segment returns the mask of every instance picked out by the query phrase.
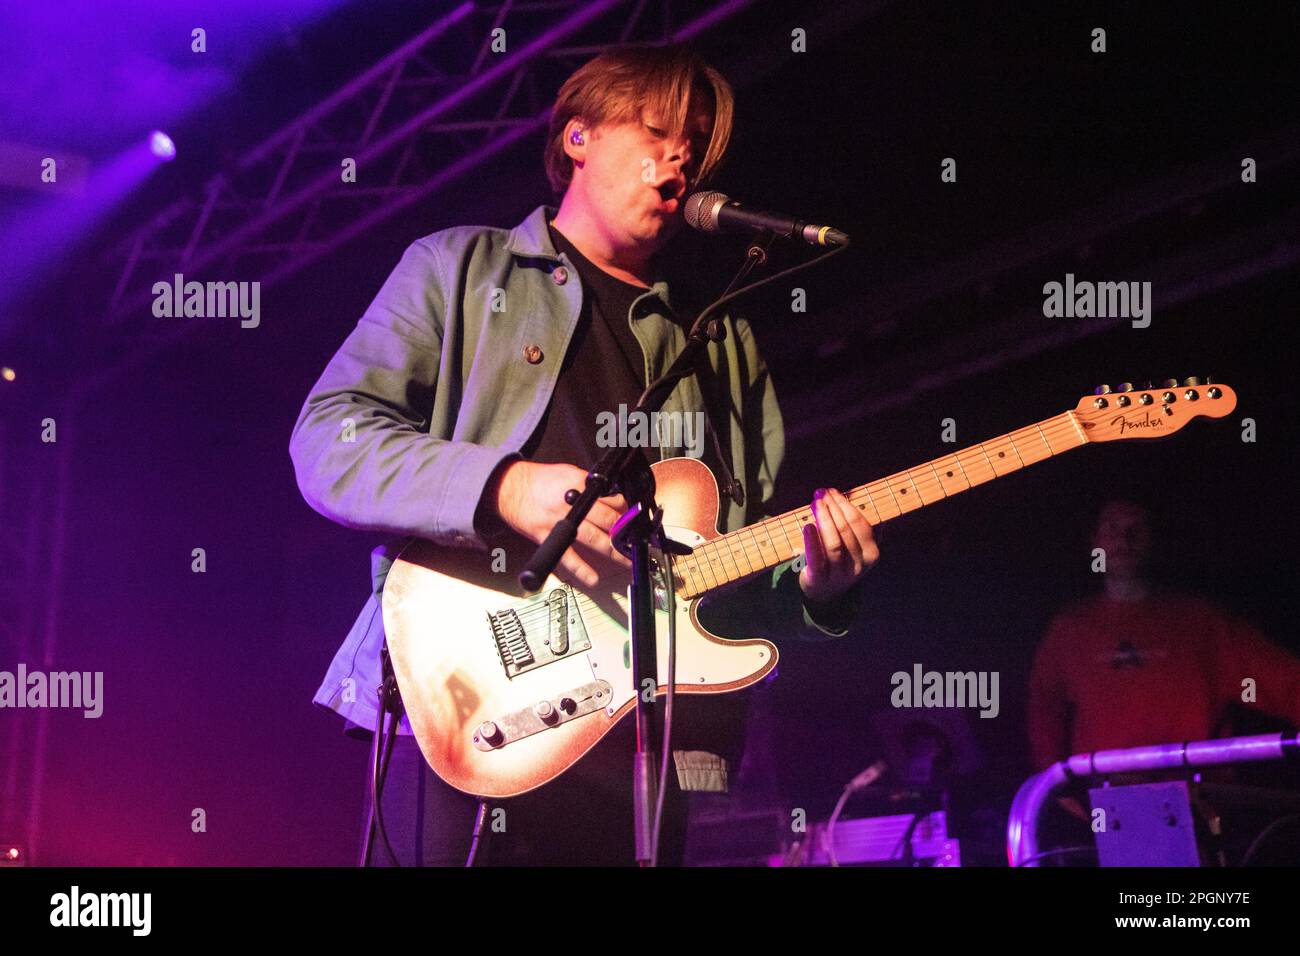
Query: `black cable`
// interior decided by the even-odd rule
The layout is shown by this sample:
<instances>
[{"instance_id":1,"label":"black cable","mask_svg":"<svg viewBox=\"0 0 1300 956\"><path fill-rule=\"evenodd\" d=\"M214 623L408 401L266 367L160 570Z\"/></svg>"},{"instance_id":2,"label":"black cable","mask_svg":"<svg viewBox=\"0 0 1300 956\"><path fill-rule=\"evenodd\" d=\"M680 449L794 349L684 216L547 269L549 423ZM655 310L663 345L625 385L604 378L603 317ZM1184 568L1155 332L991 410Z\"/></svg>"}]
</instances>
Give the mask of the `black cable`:
<instances>
[{"instance_id":1,"label":"black cable","mask_svg":"<svg viewBox=\"0 0 1300 956\"><path fill-rule=\"evenodd\" d=\"M365 839L363 845L360 867L370 867L376 832L377 821L376 780L380 773L380 762L383 737L382 733L384 716L381 711L376 729L372 734L372 753L369 764L368 795L370 799Z\"/></svg>"},{"instance_id":2,"label":"black cable","mask_svg":"<svg viewBox=\"0 0 1300 956\"><path fill-rule=\"evenodd\" d=\"M1250 866L1254 856L1256 856L1266 840L1278 830L1290 823L1300 821L1300 814L1290 814L1274 820L1257 835L1243 855L1240 866Z\"/></svg>"},{"instance_id":3,"label":"black cable","mask_svg":"<svg viewBox=\"0 0 1300 956\"><path fill-rule=\"evenodd\" d=\"M401 866L389 839L383 822L381 797L399 730L404 707L386 643L385 641L380 652L382 682L377 691L378 701L378 720L374 735L374 753L371 766L370 788L371 804L361 862L362 867L369 866L372 852L375 832L377 828L393 865ZM387 728L389 715L393 717L391 729Z\"/></svg>"},{"instance_id":4,"label":"black cable","mask_svg":"<svg viewBox=\"0 0 1300 956\"><path fill-rule=\"evenodd\" d=\"M716 311L724 304L741 295L811 266L845 250L848 246L840 246L804 262L798 263L755 282L750 283L721 296L699 314L692 326L688 338L696 337L704 326L706 318ZM682 369L671 378L667 373L649 384L638 400L637 409L641 408L647 396L655 389L668 381L683 378L692 373L690 369ZM742 268L747 270L749 266L748 261Z\"/></svg>"},{"instance_id":5,"label":"black cable","mask_svg":"<svg viewBox=\"0 0 1300 956\"><path fill-rule=\"evenodd\" d=\"M1020 862L1016 867L1024 867L1044 859L1069 855L1076 855L1082 853L1089 853L1096 854L1095 846L1082 845L1070 847L1060 848L1044 851L1034 855Z\"/></svg>"},{"instance_id":6,"label":"black cable","mask_svg":"<svg viewBox=\"0 0 1300 956\"><path fill-rule=\"evenodd\" d=\"M367 811L367 820L358 863L359 867L364 868L369 867L376 829L376 821L374 797L374 789L375 766L378 759L379 735L377 731L372 733L372 755L369 762L368 776L369 780L368 791L370 801Z\"/></svg>"},{"instance_id":7,"label":"black cable","mask_svg":"<svg viewBox=\"0 0 1300 956\"><path fill-rule=\"evenodd\" d=\"M660 565L664 575L668 621L668 671L661 745L663 750L655 815L653 824L651 850L651 867L657 867L660 842L662 818L668 781L669 763L672 754L671 743L675 689L676 651L675 602L674 582L672 570L672 556L665 548L661 553Z\"/></svg>"},{"instance_id":8,"label":"black cable","mask_svg":"<svg viewBox=\"0 0 1300 956\"><path fill-rule=\"evenodd\" d=\"M398 732L395 722L398 716L381 711L380 715L379 728L376 732L375 761L372 766L371 787L372 811L373 823L377 828L385 848L394 866L398 867L402 865L392 847L383 821L381 800L383 784L387 774ZM391 715L395 725L389 730L384 730L387 720ZM367 851L367 863L369 855Z\"/></svg>"},{"instance_id":9,"label":"black cable","mask_svg":"<svg viewBox=\"0 0 1300 956\"><path fill-rule=\"evenodd\" d=\"M486 799L480 799L473 829L471 847L465 865L468 868L473 866L479 845L488 806Z\"/></svg>"},{"instance_id":10,"label":"black cable","mask_svg":"<svg viewBox=\"0 0 1300 956\"><path fill-rule=\"evenodd\" d=\"M899 845L891 855L891 859L899 859L903 862L912 865L916 864L912 842L912 838L923 817L928 815L927 811L922 810L914 813Z\"/></svg>"}]
</instances>

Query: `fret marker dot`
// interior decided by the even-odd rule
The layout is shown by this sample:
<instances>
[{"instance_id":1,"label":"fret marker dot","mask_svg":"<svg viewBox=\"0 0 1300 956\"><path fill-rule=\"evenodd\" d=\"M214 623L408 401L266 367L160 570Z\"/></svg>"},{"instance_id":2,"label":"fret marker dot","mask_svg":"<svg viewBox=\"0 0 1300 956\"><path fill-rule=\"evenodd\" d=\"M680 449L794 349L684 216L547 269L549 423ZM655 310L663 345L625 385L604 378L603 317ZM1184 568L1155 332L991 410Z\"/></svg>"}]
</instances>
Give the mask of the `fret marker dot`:
<instances>
[{"instance_id":1,"label":"fret marker dot","mask_svg":"<svg viewBox=\"0 0 1300 956\"><path fill-rule=\"evenodd\" d=\"M946 473L947 477L953 477L953 472L949 471Z\"/></svg>"},{"instance_id":2,"label":"fret marker dot","mask_svg":"<svg viewBox=\"0 0 1300 956\"><path fill-rule=\"evenodd\" d=\"M999 452L999 458L1003 458L1005 457L1005 453L1003 452Z\"/></svg>"}]
</instances>

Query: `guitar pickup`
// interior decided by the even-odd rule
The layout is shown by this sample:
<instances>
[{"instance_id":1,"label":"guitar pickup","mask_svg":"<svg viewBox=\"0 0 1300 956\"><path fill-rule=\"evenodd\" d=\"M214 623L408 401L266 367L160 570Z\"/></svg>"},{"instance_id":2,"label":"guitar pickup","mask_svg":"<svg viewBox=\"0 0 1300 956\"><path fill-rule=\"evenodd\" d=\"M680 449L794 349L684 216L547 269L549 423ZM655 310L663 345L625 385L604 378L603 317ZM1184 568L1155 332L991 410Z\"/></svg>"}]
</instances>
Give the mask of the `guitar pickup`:
<instances>
[{"instance_id":1,"label":"guitar pickup","mask_svg":"<svg viewBox=\"0 0 1300 956\"><path fill-rule=\"evenodd\" d=\"M612 700L612 687L607 681L597 680L569 690L553 699L544 699L529 707L502 715L495 720L484 721L475 730L472 738L474 746L482 752L497 750L513 742L605 708Z\"/></svg>"},{"instance_id":2,"label":"guitar pickup","mask_svg":"<svg viewBox=\"0 0 1300 956\"><path fill-rule=\"evenodd\" d=\"M568 586L553 589L547 594L537 596L511 608L488 613L487 618L498 656L508 679L574 653L589 650L591 643L571 590Z\"/></svg>"}]
</instances>

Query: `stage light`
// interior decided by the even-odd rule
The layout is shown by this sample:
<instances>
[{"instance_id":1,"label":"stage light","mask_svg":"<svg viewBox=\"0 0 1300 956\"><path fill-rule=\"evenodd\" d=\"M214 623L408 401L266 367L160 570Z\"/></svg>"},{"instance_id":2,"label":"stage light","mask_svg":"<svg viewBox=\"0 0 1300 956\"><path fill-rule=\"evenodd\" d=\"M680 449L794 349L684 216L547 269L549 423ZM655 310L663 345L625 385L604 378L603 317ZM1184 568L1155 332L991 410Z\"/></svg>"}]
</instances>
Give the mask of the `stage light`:
<instances>
[{"instance_id":1,"label":"stage light","mask_svg":"<svg viewBox=\"0 0 1300 956\"><path fill-rule=\"evenodd\" d=\"M169 161L175 157L176 153L175 144L168 135L159 130L155 130L150 137L150 149L154 155L165 161Z\"/></svg>"},{"instance_id":2,"label":"stage light","mask_svg":"<svg viewBox=\"0 0 1300 956\"><path fill-rule=\"evenodd\" d=\"M0 368L0 376L4 381L13 382L16 378L16 371L8 366Z\"/></svg>"}]
</instances>

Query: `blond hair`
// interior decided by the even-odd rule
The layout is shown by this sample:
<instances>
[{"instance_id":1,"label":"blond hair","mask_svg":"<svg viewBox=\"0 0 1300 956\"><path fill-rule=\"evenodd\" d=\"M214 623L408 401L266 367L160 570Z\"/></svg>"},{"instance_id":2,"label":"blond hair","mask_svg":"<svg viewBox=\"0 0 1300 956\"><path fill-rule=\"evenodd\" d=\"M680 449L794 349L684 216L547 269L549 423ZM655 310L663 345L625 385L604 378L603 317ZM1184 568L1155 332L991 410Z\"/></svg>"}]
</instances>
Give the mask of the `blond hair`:
<instances>
[{"instance_id":1,"label":"blond hair","mask_svg":"<svg viewBox=\"0 0 1300 956\"><path fill-rule=\"evenodd\" d=\"M549 120L545 156L545 171L557 198L566 191L572 179L573 163L564 151L563 131L570 120L579 116L590 130L604 123L638 122L644 110L656 116L672 136L679 136L686 125L689 102L696 94L711 102L713 117L711 136L694 181L688 187L708 182L726 152L732 131L734 100L732 88L724 77L695 52L680 44L656 46L625 46L602 53L578 69L561 85Z\"/></svg>"}]
</instances>

